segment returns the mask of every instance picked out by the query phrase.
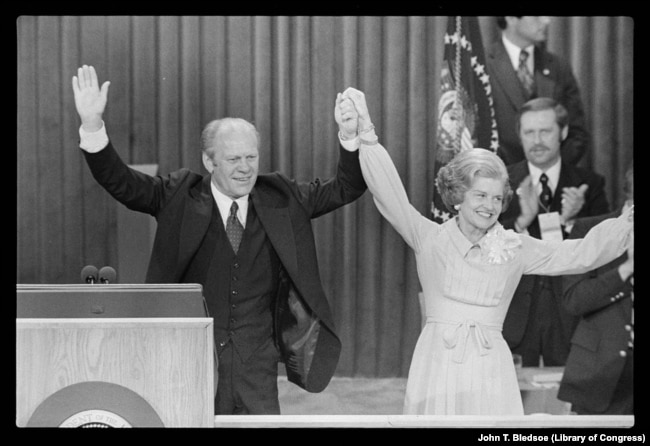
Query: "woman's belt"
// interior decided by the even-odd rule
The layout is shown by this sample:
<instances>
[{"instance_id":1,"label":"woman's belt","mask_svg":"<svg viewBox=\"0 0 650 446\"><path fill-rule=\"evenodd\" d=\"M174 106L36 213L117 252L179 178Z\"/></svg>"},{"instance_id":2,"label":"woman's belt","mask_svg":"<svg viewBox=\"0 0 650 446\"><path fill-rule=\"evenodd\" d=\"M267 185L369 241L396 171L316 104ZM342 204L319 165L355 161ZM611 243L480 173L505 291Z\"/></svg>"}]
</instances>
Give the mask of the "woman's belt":
<instances>
[{"instance_id":1,"label":"woman's belt","mask_svg":"<svg viewBox=\"0 0 650 446\"><path fill-rule=\"evenodd\" d=\"M474 327L474 336L480 355L483 356L488 354L493 345L492 340L489 334L490 330L502 331L502 325L496 325L480 323L474 320L469 319L462 322L454 322L441 320L431 317L427 317L426 323L436 323L450 325L450 327L443 332L443 339L445 348L453 350L452 360L457 363L464 363L468 340L471 334L471 327Z\"/></svg>"}]
</instances>

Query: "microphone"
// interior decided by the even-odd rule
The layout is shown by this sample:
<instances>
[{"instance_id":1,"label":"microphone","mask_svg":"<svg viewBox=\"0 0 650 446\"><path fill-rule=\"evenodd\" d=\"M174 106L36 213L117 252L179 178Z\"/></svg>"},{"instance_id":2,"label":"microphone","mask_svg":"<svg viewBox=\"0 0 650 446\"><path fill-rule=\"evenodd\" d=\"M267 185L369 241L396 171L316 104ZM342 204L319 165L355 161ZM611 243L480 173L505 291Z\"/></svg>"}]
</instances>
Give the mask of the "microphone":
<instances>
[{"instance_id":1,"label":"microphone","mask_svg":"<svg viewBox=\"0 0 650 446\"><path fill-rule=\"evenodd\" d=\"M95 266L91 265L87 265L82 269L81 274L81 278L82 282L87 283L93 284L97 282L98 276L98 270Z\"/></svg>"},{"instance_id":2,"label":"microphone","mask_svg":"<svg viewBox=\"0 0 650 446\"><path fill-rule=\"evenodd\" d=\"M100 283L105 284L107 284L115 282L116 278L116 270L109 266L103 266L99 271L99 279Z\"/></svg>"}]
</instances>

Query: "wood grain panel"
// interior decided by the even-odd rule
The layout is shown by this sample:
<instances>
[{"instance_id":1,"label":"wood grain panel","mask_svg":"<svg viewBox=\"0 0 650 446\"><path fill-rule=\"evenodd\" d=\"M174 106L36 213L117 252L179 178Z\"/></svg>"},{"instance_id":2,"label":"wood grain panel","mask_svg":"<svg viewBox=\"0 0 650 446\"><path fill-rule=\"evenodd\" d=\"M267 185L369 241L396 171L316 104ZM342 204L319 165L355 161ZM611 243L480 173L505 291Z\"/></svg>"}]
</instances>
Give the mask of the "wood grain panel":
<instances>
[{"instance_id":1,"label":"wood grain panel","mask_svg":"<svg viewBox=\"0 0 650 446\"><path fill-rule=\"evenodd\" d=\"M17 319L17 425L25 425L36 408L46 397L65 387L79 382L100 381L121 385L139 394L154 408L166 427L195 426L210 427L213 422L214 372L211 319L154 319Z\"/></svg>"}]
</instances>

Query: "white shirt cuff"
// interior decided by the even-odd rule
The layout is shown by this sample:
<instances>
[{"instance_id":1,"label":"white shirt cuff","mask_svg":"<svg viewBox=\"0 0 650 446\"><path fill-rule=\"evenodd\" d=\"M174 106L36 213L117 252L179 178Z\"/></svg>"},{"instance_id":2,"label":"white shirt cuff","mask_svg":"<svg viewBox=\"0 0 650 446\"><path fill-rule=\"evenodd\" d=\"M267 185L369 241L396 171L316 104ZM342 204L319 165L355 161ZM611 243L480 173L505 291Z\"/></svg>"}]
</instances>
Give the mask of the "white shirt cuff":
<instances>
[{"instance_id":1,"label":"white shirt cuff","mask_svg":"<svg viewBox=\"0 0 650 446\"><path fill-rule=\"evenodd\" d=\"M87 152L92 153L96 153L100 151L108 145L109 139L107 135L106 129L103 121L102 122L102 127L95 132L87 132L81 126L79 130L80 140L80 148Z\"/></svg>"},{"instance_id":2,"label":"white shirt cuff","mask_svg":"<svg viewBox=\"0 0 650 446\"><path fill-rule=\"evenodd\" d=\"M359 139L361 144L372 146L378 143L378 138L375 132L374 127L375 126L371 126L369 130L364 131L359 134Z\"/></svg>"},{"instance_id":3,"label":"white shirt cuff","mask_svg":"<svg viewBox=\"0 0 650 446\"><path fill-rule=\"evenodd\" d=\"M360 145L359 137L357 136L354 138L346 140L342 139L339 131L338 136L339 140L342 147L346 150L350 152L353 152L359 149Z\"/></svg>"}]
</instances>

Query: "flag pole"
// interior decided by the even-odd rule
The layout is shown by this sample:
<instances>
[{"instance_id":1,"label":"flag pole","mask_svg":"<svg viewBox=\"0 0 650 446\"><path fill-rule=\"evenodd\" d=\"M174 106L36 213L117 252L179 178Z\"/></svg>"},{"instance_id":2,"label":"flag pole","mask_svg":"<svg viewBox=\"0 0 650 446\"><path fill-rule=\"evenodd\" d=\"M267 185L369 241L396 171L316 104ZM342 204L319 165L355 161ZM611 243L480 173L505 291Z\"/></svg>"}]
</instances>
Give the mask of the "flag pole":
<instances>
[{"instance_id":1,"label":"flag pole","mask_svg":"<svg viewBox=\"0 0 650 446\"><path fill-rule=\"evenodd\" d=\"M461 43L460 39L462 26L462 16L456 16L455 23L456 46L455 53L456 54L454 66L455 78L455 87L456 93L453 106L454 110L454 115L456 119L456 129L454 143L454 154L458 154L461 149L461 143L463 127L462 123L464 119L461 100L461 91L462 87L461 76L461 71L462 67L461 60L462 56L461 51Z\"/></svg>"}]
</instances>

